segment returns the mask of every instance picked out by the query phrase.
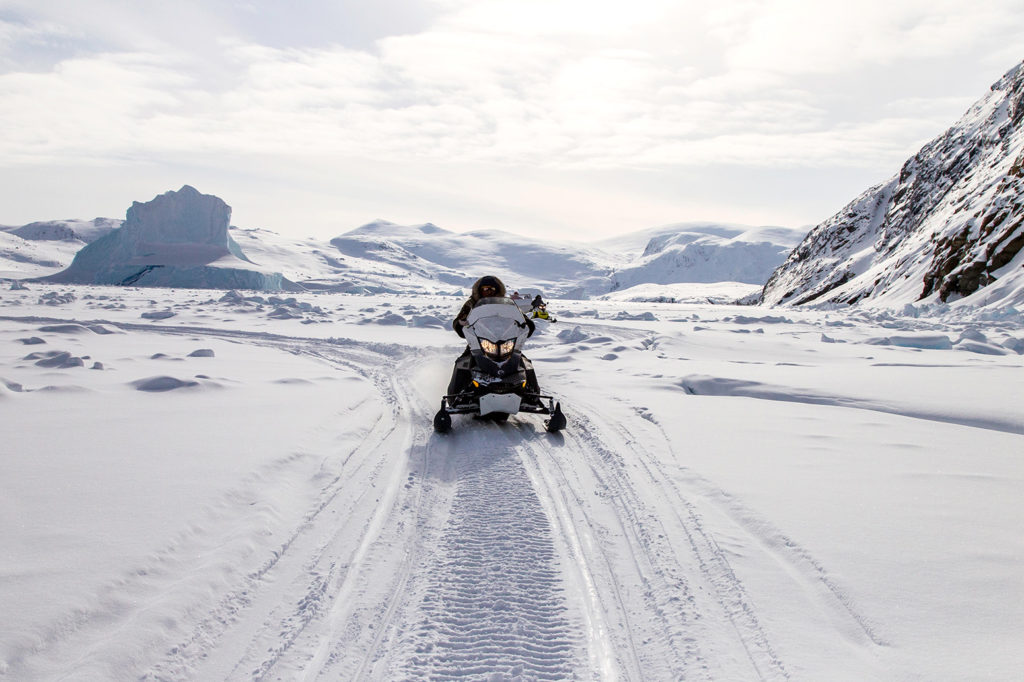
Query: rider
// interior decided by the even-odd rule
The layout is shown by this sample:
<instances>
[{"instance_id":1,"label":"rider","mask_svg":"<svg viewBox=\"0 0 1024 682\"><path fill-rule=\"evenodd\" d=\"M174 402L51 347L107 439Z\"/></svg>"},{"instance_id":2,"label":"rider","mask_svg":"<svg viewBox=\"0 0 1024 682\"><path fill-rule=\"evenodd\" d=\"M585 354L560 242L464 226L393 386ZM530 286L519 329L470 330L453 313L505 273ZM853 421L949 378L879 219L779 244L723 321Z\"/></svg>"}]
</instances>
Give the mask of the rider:
<instances>
[{"instance_id":1,"label":"rider","mask_svg":"<svg viewBox=\"0 0 1024 682\"><path fill-rule=\"evenodd\" d=\"M465 326L469 313L482 298L499 297L504 297L506 290L505 285L495 276L487 275L477 280L473 285L471 296L464 304L453 322L453 329L460 337L464 337L463 327Z\"/></svg>"},{"instance_id":2,"label":"rider","mask_svg":"<svg viewBox=\"0 0 1024 682\"><path fill-rule=\"evenodd\" d=\"M482 299L499 297L504 297L506 292L505 286L498 277L488 275L480 278L474 283L470 297L464 304L452 324L453 329L460 337L465 338L464 331L469 313ZM471 349L467 346L456 362L448 389L448 395L456 394L462 390L469 384L470 376ZM536 388L536 380L531 366L528 375L532 388ZM529 319L524 319L529 328L529 335L533 334L536 325Z\"/></svg>"}]
</instances>

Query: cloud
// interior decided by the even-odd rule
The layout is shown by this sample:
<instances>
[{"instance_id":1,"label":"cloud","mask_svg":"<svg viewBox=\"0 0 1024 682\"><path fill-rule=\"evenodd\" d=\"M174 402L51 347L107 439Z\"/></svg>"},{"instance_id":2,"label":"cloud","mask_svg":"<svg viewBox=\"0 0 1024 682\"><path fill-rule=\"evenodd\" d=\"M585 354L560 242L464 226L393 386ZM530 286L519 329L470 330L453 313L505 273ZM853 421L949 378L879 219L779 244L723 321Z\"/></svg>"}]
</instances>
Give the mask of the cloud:
<instances>
[{"instance_id":1,"label":"cloud","mask_svg":"<svg viewBox=\"0 0 1024 682\"><path fill-rule=\"evenodd\" d=\"M159 59L147 54L117 54L85 59L63 61L50 73L11 73L0 76L0 145L6 150L2 159L5 163L29 161L51 163L66 155L81 156L125 155L134 151L141 152L152 146L147 137L147 125L154 113L160 111L181 111L186 103L179 93L187 90L189 78Z\"/></svg>"},{"instance_id":2,"label":"cloud","mask_svg":"<svg viewBox=\"0 0 1024 682\"><path fill-rule=\"evenodd\" d=\"M459 168L452 183L493 170L498 181L514 176L521 187L533 187L525 176L542 172L567 183L568 173L640 172L647 183L661 173L738 173L743 169L862 169L889 174L924 141L940 133L1012 63L1024 38L1022 0L979 0L968 7L949 0L845 3L803 0L736 0L713 4L686 0L640 0L627 4L605 0L383 0L375 4L319 0L283 8L266 0L163 3L98 0L88 3L7 0L0 16L0 167L68 162L98 164L174 163L225 169L261 154L266 174L308 158L350 180L374 162L401 168L404 188L421 172L441 177L437 168Z\"/></svg>"},{"instance_id":3,"label":"cloud","mask_svg":"<svg viewBox=\"0 0 1024 682\"><path fill-rule=\"evenodd\" d=\"M953 0L862 0L856 4L814 0L762 0L730 5L713 15L714 29L724 40L729 65L739 68L756 68L790 74L823 73L845 73L868 65L896 63L901 60L935 58L974 49L988 41L1001 40L1018 45L1024 26L1024 7L1020 0L979 0L968 4Z\"/></svg>"}]
</instances>

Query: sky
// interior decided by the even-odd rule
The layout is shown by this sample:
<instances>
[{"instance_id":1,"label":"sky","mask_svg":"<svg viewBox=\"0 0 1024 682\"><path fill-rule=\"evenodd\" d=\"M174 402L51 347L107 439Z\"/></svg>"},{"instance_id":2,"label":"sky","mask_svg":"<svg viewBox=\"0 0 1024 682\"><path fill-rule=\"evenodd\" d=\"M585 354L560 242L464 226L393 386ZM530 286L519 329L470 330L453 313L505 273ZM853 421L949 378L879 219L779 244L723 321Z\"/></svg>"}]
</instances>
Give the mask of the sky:
<instances>
[{"instance_id":1,"label":"sky","mask_svg":"<svg viewBox=\"0 0 1024 682\"><path fill-rule=\"evenodd\" d=\"M1024 0L723 0L713 3L684 0L300 0L288 4L266 0L0 0L0 225L69 218L123 217L129 205L188 184L233 206L232 224L299 237L330 238L376 219L411 225L430 222L453 231L499 229L535 238L588 241L678 222L709 221L801 227L824 221L864 190L891 177L922 145L949 127L1000 77L1024 58Z\"/></svg>"}]
</instances>

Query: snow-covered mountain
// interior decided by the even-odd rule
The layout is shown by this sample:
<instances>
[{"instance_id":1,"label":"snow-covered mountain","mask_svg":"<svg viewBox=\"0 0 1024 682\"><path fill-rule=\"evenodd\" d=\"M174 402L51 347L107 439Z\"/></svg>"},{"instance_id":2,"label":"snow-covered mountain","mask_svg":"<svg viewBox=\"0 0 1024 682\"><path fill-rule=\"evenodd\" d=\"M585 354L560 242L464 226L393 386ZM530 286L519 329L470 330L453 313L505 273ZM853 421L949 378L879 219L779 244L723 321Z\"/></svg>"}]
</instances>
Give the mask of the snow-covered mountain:
<instances>
[{"instance_id":1,"label":"snow-covered mountain","mask_svg":"<svg viewBox=\"0 0 1024 682\"><path fill-rule=\"evenodd\" d=\"M76 253L86 245L120 226L124 221L105 218L97 218L91 221L81 220L59 220L35 222L20 226L0 226L0 277L16 279L44 276L66 267L70 264Z\"/></svg>"},{"instance_id":2,"label":"snow-covered mountain","mask_svg":"<svg viewBox=\"0 0 1024 682\"><path fill-rule=\"evenodd\" d=\"M334 238L330 243L344 259L372 261L376 267L387 265L399 271L412 273L431 281L462 287L468 286L485 271L499 276L516 289L530 287L567 293L574 290L577 298L583 294L600 292L609 271L607 257L598 251L581 246L527 239L507 232L482 230L465 233L450 232L429 223L418 226L402 226L384 221L376 221Z\"/></svg>"},{"instance_id":3,"label":"snow-covered mountain","mask_svg":"<svg viewBox=\"0 0 1024 682\"><path fill-rule=\"evenodd\" d=\"M85 243L91 243L115 229L120 228L125 221L99 217L92 220L63 220L39 221L16 227L0 227L0 230L27 240L42 241L79 241Z\"/></svg>"},{"instance_id":4,"label":"snow-covered mountain","mask_svg":"<svg viewBox=\"0 0 1024 682\"><path fill-rule=\"evenodd\" d=\"M767 282L760 301L770 304L853 303L868 300L890 306L916 302L930 303L960 300L977 306L1024 304L1024 129L1024 62L1012 69L950 129L921 149L892 179L863 193L837 214L812 230Z\"/></svg>"},{"instance_id":5,"label":"snow-covered mountain","mask_svg":"<svg viewBox=\"0 0 1024 682\"><path fill-rule=\"evenodd\" d=\"M282 277L280 286L346 293L441 293L465 291L484 271L500 276L512 288L578 300L607 295L623 300L732 300L755 293L806 230L707 223L682 223L641 231L590 245L530 239L500 231L451 232L430 223L408 226L378 220L342 234L329 241L290 238L262 229L222 228L229 208L215 197L222 207L214 239L204 216L197 235L173 216L177 208L162 217L148 216L150 236L129 238L125 235L138 229L138 202L129 211L128 223L107 219L34 223L0 232L0 263L0 276L20 277L56 276L51 281L170 286L201 288L231 286L225 277L238 279L238 270L255 280L234 288L275 288L274 272ZM735 282L720 293L683 291L679 284ZM55 274L55 270L66 267L79 247L83 250L69 270ZM203 196L189 186L181 190L194 200ZM154 200L166 204L173 191Z\"/></svg>"},{"instance_id":6,"label":"snow-covered mountain","mask_svg":"<svg viewBox=\"0 0 1024 682\"><path fill-rule=\"evenodd\" d=\"M685 223L649 231L642 253L633 262L616 270L611 277L613 291L643 284L704 283L731 281L753 284L762 284L805 234L805 230L776 227L762 227L752 228L748 226L700 223ZM632 242L628 238L609 240L601 245L628 248Z\"/></svg>"}]
</instances>

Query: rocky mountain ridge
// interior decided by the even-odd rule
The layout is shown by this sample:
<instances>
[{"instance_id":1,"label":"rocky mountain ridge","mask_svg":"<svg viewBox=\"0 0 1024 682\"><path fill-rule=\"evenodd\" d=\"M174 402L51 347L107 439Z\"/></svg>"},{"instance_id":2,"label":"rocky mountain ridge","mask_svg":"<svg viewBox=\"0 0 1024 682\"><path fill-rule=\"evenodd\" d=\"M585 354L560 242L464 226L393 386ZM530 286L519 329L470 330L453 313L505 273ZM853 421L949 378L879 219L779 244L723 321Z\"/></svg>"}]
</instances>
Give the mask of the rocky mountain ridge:
<instances>
[{"instance_id":1,"label":"rocky mountain ridge","mask_svg":"<svg viewBox=\"0 0 1024 682\"><path fill-rule=\"evenodd\" d=\"M767 281L759 301L766 304L853 303L869 300L887 304L949 302L969 297L980 306L999 301L1015 304L1024 303L1024 179L1024 128L1024 62L1012 69L953 126L906 161L898 174L883 184L870 188L830 219L814 228Z\"/></svg>"}]
</instances>

